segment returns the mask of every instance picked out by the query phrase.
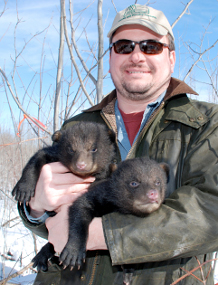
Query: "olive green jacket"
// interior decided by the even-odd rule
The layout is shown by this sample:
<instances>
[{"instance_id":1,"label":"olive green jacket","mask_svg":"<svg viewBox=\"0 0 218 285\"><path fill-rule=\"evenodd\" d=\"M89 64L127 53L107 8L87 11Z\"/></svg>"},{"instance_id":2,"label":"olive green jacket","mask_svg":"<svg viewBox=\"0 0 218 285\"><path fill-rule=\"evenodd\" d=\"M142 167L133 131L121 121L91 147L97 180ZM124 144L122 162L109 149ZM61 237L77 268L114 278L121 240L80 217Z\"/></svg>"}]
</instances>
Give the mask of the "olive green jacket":
<instances>
[{"instance_id":1,"label":"olive green jacket","mask_svg":"<svg viewBox=\"0 0 218 285\"><path fill-rule=\"evenodd\" d=\"M144 218L128 215L124 216L117 213L108 214L103 217L103 226L106 241L109 251L89 251L85 266L80 270L64 270L54 262L47 273L39 273L34 284L58 284L62 285L75 284L100 285L122 284L122 270L120 264L135 264L135 269L133 281L133 285L167 285L172 283L182 276L202 263L212 258L212 253L218 249L218 106L214 104L198 102L188 98L186 93L197 94L183 82L172 78L164 100L158 109L153 113L128 154L128 158L143 156L147 156L160 162L167 162L171 167L170 180L166 199L160 209ZM89 109L69 120L63 125L63 129L80 120L105 123L116 132L116 123L114 113L114 104L117 92L113 91L98 105ZM213 285L213 271L210 267L211 263L206 263L202 268L193 272L199 279L207 278L207 285ZM46 237L47 235L44 224L35 225L28 222L20 206L20 214L26 226L38 235ZM192 276L188 276L176 284L203 284ZM120 161L120 155L117 151L117 160Z\"/></svg>"}]
</instances>

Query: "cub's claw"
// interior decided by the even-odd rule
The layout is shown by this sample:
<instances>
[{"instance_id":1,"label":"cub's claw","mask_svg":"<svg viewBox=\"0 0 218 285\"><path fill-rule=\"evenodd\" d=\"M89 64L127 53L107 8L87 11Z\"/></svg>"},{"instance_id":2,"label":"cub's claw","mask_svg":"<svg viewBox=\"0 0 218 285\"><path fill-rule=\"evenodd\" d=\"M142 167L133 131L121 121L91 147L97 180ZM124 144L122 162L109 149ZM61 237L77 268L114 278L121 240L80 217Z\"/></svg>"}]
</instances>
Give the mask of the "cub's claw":
<instances>
[{"instance_id":1,"label":"cub's claw","mask_svg":"<svg viewBox=\"0 0 218 285\"><path fill-rule=\"evenodd\" d=\"M70 266L71 270L76 266L80 269L85 259L86 252L86 248L84 246L82 249L78 249L78 247L76 246L71 245L68 243L67 243L60 256L60 263L64 265L64 267Z\"/></svg>"},{"instance_id":2,"label":"cub's claw","mask_svg":"<svg viewBox=\"0 0 218 285\"><path fill-rule=\"evenodd\" d=\"M21 203L25 202L29 202L32 196L33 197L34 195L34 191L30 190L31 188L31 186L26 186L26 184L18 182L14 188L12 192L12 196L14 196L15 200Z\"/></svg>"},{"instance_id":3,"label":"cub's claw","mask_svg":"<svg viewBox=\"0 0 218 285\"><path fill-rule=\"evenodd\" d=\"M32 260L33 263L34 261L33 268L37 267L38 272L39 271L41 270L43 271L47 271L48 269L48 262L47 258L40 254L37 254Z\"/></svg>"},{"instance_id":4,"label":"cub's claw","mask_svg":"<svg viewBox=\"0 0 218 285\"><path fill-rule=\"evenodd\" d=\"M33 267L37 267L37 270L47 271L48 269L48 261L51 257L55 256L53 255L55 254L53 245L50 243L45 244L42 248L38 253L32 260L33 263L34 261Z\"/></svg>"}]
</instances>

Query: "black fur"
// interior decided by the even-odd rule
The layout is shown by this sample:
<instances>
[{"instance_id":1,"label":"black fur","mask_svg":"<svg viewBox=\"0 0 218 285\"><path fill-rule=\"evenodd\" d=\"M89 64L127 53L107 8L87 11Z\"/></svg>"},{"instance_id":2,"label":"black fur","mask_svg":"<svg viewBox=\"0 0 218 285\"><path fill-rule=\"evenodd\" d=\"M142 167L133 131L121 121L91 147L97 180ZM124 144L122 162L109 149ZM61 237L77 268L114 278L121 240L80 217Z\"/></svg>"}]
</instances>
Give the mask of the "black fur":
<instances>
[{"instance_id":1,"label":"black fur","mask_svg":"<svg viewBox=\"0 0 218 285\"><path fill-rule=\"evenodd\" d=\"M69 208L69 234L68 241L60 256L60 260L63 265L73 267L76 265L80 267L85 259L86 253L86 245L88 234L88 228L90 223L94 217L100 217L108 213L116 211L125 214L132 214L138 216L145 216L158 209L165 198L169 168L167 164L156 162L147 158L135 158L121 162L109 178L103 180L92 184L87 192L76 200ZM47 262L42 264L42 261L45 257L50 258L54 253L49 244L46 244L33 260L34 266L38 266L38 269L47 270ZM127 269L129 270L132 275L132 270ZM126 274L125 278L129 277Z\"/></svg>"},{"instance_id":2,"label":"black fur","mask_svg":"<svg viewBox=\"0 0 218 285\"><path fill-rule=\"evenodd\" d=\"M54 145L39 150L29 161L23 170L22 175L20 179L15 186L12 192L12 194L18 202L28 202L35 193L35 188L42 168L45 164L59 161L69 169L73 173L82 177L95 176L97 181L98 180L108 177L111 172L111 168L113 168L113 161L115 157L115 135L111 130L107 130L105 126L101 124L89 122L80 122L65 130L58 131L53 134L52 139L55 143Z\"/></svg>"}]
</instances>

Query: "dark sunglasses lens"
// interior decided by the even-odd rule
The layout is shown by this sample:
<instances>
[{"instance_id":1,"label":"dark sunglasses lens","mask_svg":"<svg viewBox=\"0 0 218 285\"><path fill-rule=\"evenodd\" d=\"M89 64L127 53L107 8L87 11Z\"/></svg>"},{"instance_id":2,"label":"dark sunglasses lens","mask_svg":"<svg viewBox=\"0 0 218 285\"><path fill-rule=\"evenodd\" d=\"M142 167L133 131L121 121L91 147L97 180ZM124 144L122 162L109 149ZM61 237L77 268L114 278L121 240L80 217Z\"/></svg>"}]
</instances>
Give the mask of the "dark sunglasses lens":
<instances>
[{"instance_id":1,"label":"dark sunglasses lens","mask_svg":"<svg viewBox=\"0 0 218 285\"><path fill-rule=\"evenodd\" d=\"M131 53L134 49L134 43L131 41L120 40L120 41L115 42L114 45L114 51L119 54L127 54Z\"/></svg>"},{"instance_id":2,"label":"dark sunglasses lens","mask_svg":"<svg viewBox=\"0 0 218 285\"><path fill-rule=\"evenodd\" d=\"M160 54L163 50L163 45L161 43L157 42L147 42L145 41L140 43L140 47L141 51L145 53L146 54Z\"/></svg>"}]
</instances>

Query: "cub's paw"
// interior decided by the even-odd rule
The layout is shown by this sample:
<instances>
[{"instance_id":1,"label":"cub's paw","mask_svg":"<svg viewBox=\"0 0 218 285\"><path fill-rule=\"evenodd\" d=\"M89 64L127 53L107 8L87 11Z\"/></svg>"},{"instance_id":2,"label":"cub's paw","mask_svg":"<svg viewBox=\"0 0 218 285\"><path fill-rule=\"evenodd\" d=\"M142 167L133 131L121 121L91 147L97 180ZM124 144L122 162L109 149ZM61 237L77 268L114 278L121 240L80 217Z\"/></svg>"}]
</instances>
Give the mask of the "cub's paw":
<instances>
[{"instance_id":1,"label":"cub's paw","mask_svg":"<svg viewBox=\"0 0 218 285\"><path fill-rule=\"evenodd\" d=\"M48 260L52 257L53 257L55 253L53 245L50 243L46 243L48 244L45 244L35 257L32 259L33 265L33 267L37 267L37 270L47 271L48 269Z\"/></svg>"},{"instance_id":2,"label":"cub's paw","mask_svg":"<svg viewBox=\"0 0 218 285\"><path fill-rule=\"evenodd\" d=\"M44 257L42 253L41 255L40 252L32 259L32 261L34 264L33 263L33 268L37 267L37 270L40 271L40 270L43 271L47 271L48 269L48 260L45 255Z\"/></svg>"},{"instance_id":3,"label":"cub's paw","mask_svg":"<svg viewBox=\"0 0 218 285\"><path fill-rule=\"evenodd\" d=\"M68 266L70 266L71 270L75 267L73 266L77 266L78 268L79 269L85 261L86 253L86 249L85 245L83 246L78 247L68 242L62 252L59 259L61 265L62 263L65 269Z\"/></svg>"},{"instance_id":4,"label":"cub's paw","mask_svg":"<svg viewBox=\"0 0 218 285\"><path fill-rule=\"evenodd\" d=\"M12 192L12 194L14 197L16 201L21 202L29 202L32 196L33 197L35 193L35 188L32 188L32 186L26 183L18 181L18 182L15 186ZM34 190L31 190L32 189Z\"/></svg>"}]
</instances>

